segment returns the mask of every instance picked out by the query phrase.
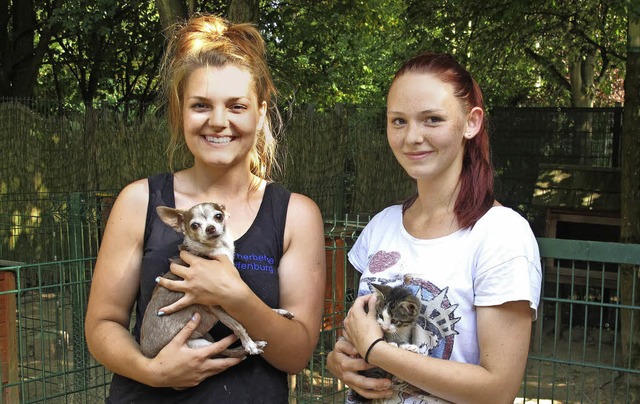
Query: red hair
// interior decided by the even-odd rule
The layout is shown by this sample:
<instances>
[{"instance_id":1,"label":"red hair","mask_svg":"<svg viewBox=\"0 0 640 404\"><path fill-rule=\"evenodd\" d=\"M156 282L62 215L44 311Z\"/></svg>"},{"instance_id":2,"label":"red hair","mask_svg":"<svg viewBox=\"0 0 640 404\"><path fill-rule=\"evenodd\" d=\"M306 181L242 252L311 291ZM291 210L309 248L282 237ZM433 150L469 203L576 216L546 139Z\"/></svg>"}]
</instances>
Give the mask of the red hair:
<instances>
[{"instance_id":1,"label":"red hair","mask_svg":"<svg viewBox=\"0 0 640 404\"><path fill-rule=\"evenodd\" d=\"M491 163L489 139L486 117L484 117L477 135L466 141L462 168L459 181L460 189L454 207L454 212L461 228L472 227L493 205L495 201L494 188L494 171ZM407 73L431 74L453 87L455 95L460 101L468 114L474 106L484 109L482 91L469 72L458 63L450 54L442 53L424 53L413 58L404 63L394 76L394 80ZM416 195L404 202L403 211L411 206L418 196Z\"/></svg>"}]
</instances>

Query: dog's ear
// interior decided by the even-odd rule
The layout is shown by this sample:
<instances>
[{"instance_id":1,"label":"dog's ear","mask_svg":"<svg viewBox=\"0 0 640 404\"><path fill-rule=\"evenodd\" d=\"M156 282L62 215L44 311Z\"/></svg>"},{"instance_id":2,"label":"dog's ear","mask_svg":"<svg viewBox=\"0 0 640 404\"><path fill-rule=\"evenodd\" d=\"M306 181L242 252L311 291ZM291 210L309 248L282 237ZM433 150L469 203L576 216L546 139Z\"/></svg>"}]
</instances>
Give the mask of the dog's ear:
<instances>
[{"instance_id":1,"label":"dog's ear","mask_svg":"<svg viewBox=\"0 0 640 404\"><path fill-rule=\"evenodd\" d=\"M184 212L178 209L171 208L164 206L158 206L156 209L158 215L162 221L171 227L179 233L183 233L184 219Z\"/></svg>"},{"instance_id":2,"label":"dog's ear","mask_svg":"<svg viewBox=\"0 0 640 404\"><path fill-rule=\"evenodd\" d=\"M230 218L231 217L224 204L217 204L216 202L216 208L223 212L224 215L226 219Z\"/></svg>"}]
</instances>

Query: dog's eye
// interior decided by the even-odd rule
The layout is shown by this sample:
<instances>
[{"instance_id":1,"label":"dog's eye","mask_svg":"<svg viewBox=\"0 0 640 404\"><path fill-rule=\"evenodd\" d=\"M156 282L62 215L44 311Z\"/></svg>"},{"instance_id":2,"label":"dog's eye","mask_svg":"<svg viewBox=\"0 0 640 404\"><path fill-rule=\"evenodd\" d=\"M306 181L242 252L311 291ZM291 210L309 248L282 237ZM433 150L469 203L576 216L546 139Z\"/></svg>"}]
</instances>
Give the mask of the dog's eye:
<instances>
[{"instance_id":1,"label":"dog's eye","mask_svg":"<svg viewBox=\"0 0 640 404\"><path fill-rule=\"evenodd\" d=\"M192 222L190 226L192 230L197 230L200 226L200 224L196 222Z\"/></svg>"},{"instance_id":2,"label":"dog's eye","mask_svg":"<svg viewBox=\"0 0 640 404\"><path fill-rule=\"evenodd\" d=\"M222 221L223 217L224 216L220 213L218 213L214 216L217 221Z\"/></svg>"}]
</instances>

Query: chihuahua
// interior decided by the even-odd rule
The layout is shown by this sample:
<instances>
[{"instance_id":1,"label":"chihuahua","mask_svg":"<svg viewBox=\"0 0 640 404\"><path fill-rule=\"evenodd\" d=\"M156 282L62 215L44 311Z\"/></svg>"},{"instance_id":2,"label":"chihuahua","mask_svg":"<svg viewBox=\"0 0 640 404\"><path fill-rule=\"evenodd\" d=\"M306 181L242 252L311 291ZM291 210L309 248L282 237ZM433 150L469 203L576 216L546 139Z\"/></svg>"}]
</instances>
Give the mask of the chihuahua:
<instances>
[{"instance_id":1,"label":"chihuahua","mask_svg":"<svg viewBox=\"0 0 640 404\"><path fill-rule=\"evenodd\" d=\"M196 311L202 317L199 325L186 344L193 349L213 344L213 339L208 332L219 320L233 331L240 339L242 347L223 350L221 354L230 357L241 357L247 354L254 355L262 353L267 341L253 341L243 326L219 306L207 306L195 304L168 315L159 315L160 309L173 303L183 296L183 292L174 292L157 284L145 312L141 328L140 344L142 352L146 357L153 358L170 342L187 323ZM212 203L201 203L187 210L182 210L159 206L156 210L162 221L185 237L179 249L188 251L195 255L210 259L217 255L226 255L232 263L234 256L233 239L226 225L229 216L223 205ZM172 280L181 280L181 278L168 271L163 277ZM294 318L287 310L274 309L280 314L288 318ZM171 261L186 265L180 258L175 258Z\"/></svg>"}]
</instances>

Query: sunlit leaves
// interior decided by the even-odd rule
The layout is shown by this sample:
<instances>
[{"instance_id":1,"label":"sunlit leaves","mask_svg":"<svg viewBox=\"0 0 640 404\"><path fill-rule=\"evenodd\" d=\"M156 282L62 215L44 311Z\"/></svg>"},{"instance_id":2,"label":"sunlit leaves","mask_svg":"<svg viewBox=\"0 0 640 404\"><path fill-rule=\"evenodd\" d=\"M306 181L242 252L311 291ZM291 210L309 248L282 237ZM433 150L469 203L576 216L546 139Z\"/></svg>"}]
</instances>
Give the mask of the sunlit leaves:
<instances>
[{"instance_id":1,"label":"sunlit leaves","mask_svg":"<svg viewBox=\"0 0 640 404\"><path fill-rule=\"evenodd\" d=\"M298 103L312 103L320 107L329 106L339 103L352 104L381 105L390 74L397 66L396 62L404 56L404 23L400 18L404 8L404 2L391 0L359 1L323 1L271 2L264 10L265 20L265 36L268 40L275 75L279 80L279 87L284 96Z\"/></svg>"},{"instance_id":2,"label":"sunlit leaves","mask_svg":"<svg viewBox=\"0 0 640 404\"><path fill-rule=\"evenodd\" d=\"M431 45L433 50L446 50L454 54L473 71L483 87L491 105L569 105L571 98L570 66L580 62L586 69L588 58L595 57L595 63L589 75L583 76L583 92L594 99L597 105L612 105L615 99L606 97L606 88L616 82L624 63L624 26L626 15L619 6L620 0L531 0L527 1L487 0L480 2L473 0L408 0L407 19L412 27L412 35L417 38L430 38L430 41L415 41L420 50Z\"/></svg>"}]
</instances>

